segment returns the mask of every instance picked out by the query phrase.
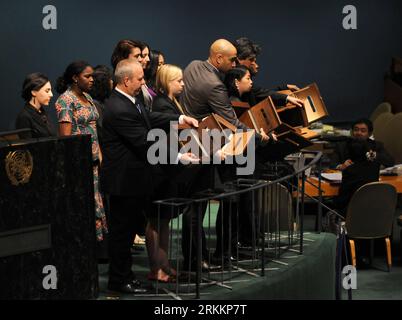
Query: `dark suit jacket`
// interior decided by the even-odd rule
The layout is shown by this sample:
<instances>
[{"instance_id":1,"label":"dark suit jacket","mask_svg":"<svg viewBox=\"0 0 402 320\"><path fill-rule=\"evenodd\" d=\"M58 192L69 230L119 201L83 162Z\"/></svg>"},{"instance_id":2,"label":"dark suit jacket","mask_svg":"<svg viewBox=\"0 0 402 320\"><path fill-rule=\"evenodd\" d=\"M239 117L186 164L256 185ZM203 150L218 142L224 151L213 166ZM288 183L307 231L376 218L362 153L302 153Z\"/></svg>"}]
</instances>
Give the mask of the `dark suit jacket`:
<instances>
[{"instance_id":1,"label":"dark suit jacket","mask_svg":"<svg viewBox=\"0 0 402 320\"><path fill-rule=\"evenodd\" d=\"M379 173L380 167L378 162L373 162L365 161L363 162L355 163L346 168L342 173L342 182L340 187L338 196L335 200L336 207L340 210L342 214L346 215L346 210L350 200L356 190L365 184L370 182L374 182L379 180Z\"/></svg>"},{"instance_id":2,"label":"dark suit jacket","mask_svg":"<svg viewBox=\"0 0 402 320\"><path fill-rule=\"evenodd\" d=\"M243 95L241 100L245 102L247 102L252 106L267 98L269 96L271 97L273 101L275 106L283 106L287 103L286 102L287 95L279 93L276 91L283 90L287 90L287 86L285 85L272 89L267 89L253 85L252 89L250 92Z\"/></svg>"},{"instance_id":3,"label":"dark suit jacket","mask_svg":"<svg viewBox=\"0 0 402 320\"><path fill-rule=\"evenodd\" d=\"M369 139L368 142L372 150L376 151L377 162L385 167L390 167L394 165L394 160L390 154L385 150L383 143L375 140ZM335 148L335 153L333 157L332 164L334 166L344 163L348 159L350 159L349 152L349 147L353 140L352 138L348 138L344 141L338 142Z\"/></svg>"},{"instance_id":4,"label":"dark suit jacket","mask_svg":"<svg viewBox=\"0 0 402 320\"><path fill-rule=\"evenodd\" d=\"M173 101L167 96L162 94L158 94L153 100L152 109L153 111L167 113L180 115L182 114L181 112Z\"/></svg>"},{"instance_id":5,"label":"dark suit jacket","mask_svg":"<svg viewBox=\"0 0 402 320\"><path fill-rule=\"evenodd\" d=\"M201 61L197 60L190 63L184 71L184 80L185 86L180 100L181 104L190 115L199 120L213 113L218 114L227 120L238 128L247 129L245 125L239 121L231 105L226 87L222 81L221 75L211 64L206 61Z\"/></svg>"},{"instance_id":6,"label":"dark suit jacket","mask_svg":"<svg viewBox=\"0 0 402 320\"><path fill-rule=\"evenodd\" d=\"M151 196L154 190L154 170L157 166L150 165L147 160L147 150L152 143L147 141L147 134L151 128L161 127L165 129L169 129L169 122L178 120L179 116L154 112L150 113L139 101L135 101L140 105L141 113L137 110L135 105L125 96L114 90L110 97L105 104L103 123L103 162L101 170L101 184L103 192L114 195L123 196Z\"/></svg>"},{"instance_id":7,"label":"dark suit jacket","mask_svg":"<svg viewBox=\"0 0 402 320\"><path fill-rule=\"evenodd\" d=\"M44 108L42 108L42 115L33 107L28 104L27 103L18 115L16 119L16 129L22 129L26 128L31 129L31 132L27 133L20 134L20 138L24 139L33 138L38 138L45 137L56 136L56 129L49 120L48 116Z\"/></svg>"}]
</instances>

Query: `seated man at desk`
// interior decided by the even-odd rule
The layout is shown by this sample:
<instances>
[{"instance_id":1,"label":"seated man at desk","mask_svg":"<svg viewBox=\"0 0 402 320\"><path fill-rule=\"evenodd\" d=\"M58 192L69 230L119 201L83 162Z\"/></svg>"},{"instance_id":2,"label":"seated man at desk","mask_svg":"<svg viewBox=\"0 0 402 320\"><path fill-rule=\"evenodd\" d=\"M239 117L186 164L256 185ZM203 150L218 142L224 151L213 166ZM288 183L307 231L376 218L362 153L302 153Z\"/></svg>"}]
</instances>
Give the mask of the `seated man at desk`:
<instances>
[{"instance_id":1,"label":"seated man at desk","mask_svg":"<svg viewBox=\"0 0 402 320\"><path fill-rule=\"evenodd\" d=\"M358 120L357 120L352 124L351 131L351 137L346 139L346 140L338 143L335 149L335 152L333 162L336 166L336 169L343 170L350 166L353 162L350 155L350 145L356 140L367 141L370 150L376 153L376 157L377 161L381 165L385 167L390 167L394 165L394 160L390 154L386 151L382 142L376 141L370 138L372 134L373 130L373 124L369 119L363 118Z\"/></svg>"},{"instance_id":2,"label":"seated man at desk","mask_svg":"<svg viewBox=\"0 0 402 320\"><path fill-rule=\"evenodd\" d=\"M378 158L377 159L378 154L372 150L372 146L369 140L355 139L348 144L348 152L350 164L346 166L342 173L342 181L339 189L339 193L335 201L335 205L343 216L345 216L347 207L351 198L357 189L365 184L379 180L380 166Z\"/></svg>"}]
</instances>

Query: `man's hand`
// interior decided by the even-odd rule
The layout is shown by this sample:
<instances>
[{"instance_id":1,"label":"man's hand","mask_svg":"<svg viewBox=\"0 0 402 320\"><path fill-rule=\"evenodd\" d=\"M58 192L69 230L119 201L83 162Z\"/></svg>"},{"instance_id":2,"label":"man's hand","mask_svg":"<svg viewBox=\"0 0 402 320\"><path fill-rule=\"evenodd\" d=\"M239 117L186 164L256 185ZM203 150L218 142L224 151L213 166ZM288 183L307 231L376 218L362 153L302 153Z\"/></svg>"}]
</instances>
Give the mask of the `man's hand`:
<instances>
[{"instance_id":1,"label":"man's hand","mask_svg":"<svg viewBox=\"0 0 402 320\"><path fill-rule=\"evenodd\" d=\"M291 84L287 84L287 88L292 91L297 91L301 89L296 85Z\"/></svg>"},{"instance_id":2,"label":"man's hand","mask_svg":"<svg viewBox=\"0 0 402 320\"><path fill-rule=\"evenodd\" d=\"M185 123L191 126L198 128L198 121L194 118L188 116L182 115L180 120L178 121L181 123ZM182 121L184 122L181 122Z\"/></svg>"},{"instance_id":3,"label":"man's hand","mask_svg":"<svg viewBox=\"0 0 402 320\"><path fill-rule=\"evenodd\" d=\"M267 142L270 138L265 132L263 128L260 128L260 134L262 138L262 141Z\"/></svg>"},{"instance_id":4,"label":"man's hand","mask_svg":"<svg viewBox=\"0 0 402 320\"><path fill-rule=\"evenodd\" d=\"M226 157L226 153L221 149L220 149L215 153L215 157L219 158L222 161L224 161Z\"/></svg>"},{"instance_id":5,"label":"man's hand","mask_svg":"<svg viewBox=\"0 0 402 320\"><path fill-rule=\"evenodd\" d=\"M277 135L276 134L272 132L269 136L273 138L272 139L276 142L278 141Z\"/></svg>"},{"instance_id":6,"label":"man's hand","mask_svg":"<svg viewBox=\"0 0 402 320\"><path fill-rule=\"evenodd\" d=\"M340 170L344 170L345 169L351 165L353 164L352 160L349 159L347 160L342 164L338 165L336 168Z\"/></svg>"},{"instance_id":7,"label":"man's hand","mask_svg":"<svg viewBox=\"0 0 402 320\"><path fill-rule=\"evenodd\" d=\"M290 96L287 96L287 102L289 102L300 107L302 107L304 105L304 101L298 98Z\"/></svg>"},{"instance_id":8,"label":"man's hand","mask_svg":"<svg viewBox=\"0 0 402 320\"><path fill-rule=\"evenodd\" d=\"M192 153L190 152L186 153L181 154L179 161L183 164L190 164L190 163L194 164L198 164L200 161L200 159Z\"/></svg>"}]
</instances>

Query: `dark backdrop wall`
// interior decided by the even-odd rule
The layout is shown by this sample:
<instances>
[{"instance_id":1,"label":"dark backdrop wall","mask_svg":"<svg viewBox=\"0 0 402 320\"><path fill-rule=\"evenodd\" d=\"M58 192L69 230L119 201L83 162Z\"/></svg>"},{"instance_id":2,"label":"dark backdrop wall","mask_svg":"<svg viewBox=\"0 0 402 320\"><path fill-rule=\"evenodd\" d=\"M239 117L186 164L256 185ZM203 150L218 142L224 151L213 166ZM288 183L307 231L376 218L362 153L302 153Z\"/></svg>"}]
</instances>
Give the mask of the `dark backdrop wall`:
<instances>
[{"instance_id":1,"label":"dark backdrop wall","mask_svg":"<svg viewBox=\"0 0 402 320\"><path fill-rule=\"evenodd\" d=\"M392 56L402 56L402 2L398 0L321 1L317 0L291 1L263 1L259 0L203 1L174 0L166 1L131 1L125 0L103 1L85 1L16 0L2 2L0 11L1 67L1 80L0 131L14 129L14 120L23 103L20 97L21 84L26 74L37 71L45 73L54 81L71 61L78 59L88 60L92 64L109 64L112 49L119 39L128 38L143 40L149 43L151 47L164 52L168 62L185 67L192 59L206 59L210 43L217 38L236 39L241 36L246 36L263 46L263 52L259 58L260 72L256 80L259 85L272 86L282 83L294 83L301 87L314 81L318 83L330 114L328 120L341 121L368 115L383 98L383 76L389 67ZM341 9L350 3L357 8L357 30L345 30L342 26L343 14ZM45 16L41 11L46 4L53 4L57 9L57 30L43 30L42 21ZM54 117L55 96L49 108Z\"/></svg>"}]
</instances>

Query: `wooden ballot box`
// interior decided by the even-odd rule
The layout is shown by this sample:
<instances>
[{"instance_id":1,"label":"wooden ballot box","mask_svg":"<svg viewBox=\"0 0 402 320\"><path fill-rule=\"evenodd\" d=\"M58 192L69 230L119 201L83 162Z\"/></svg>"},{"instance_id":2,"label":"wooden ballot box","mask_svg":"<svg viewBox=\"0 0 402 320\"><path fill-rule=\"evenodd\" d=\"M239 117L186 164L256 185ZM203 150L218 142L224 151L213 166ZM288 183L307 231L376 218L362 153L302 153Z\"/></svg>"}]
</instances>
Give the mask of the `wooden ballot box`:
<instances>
[{"instance_id":1,"label":"wooden ballot box","mask_svg":"<svg viewBox=\"0 0 402 320\"><path fill-rule=\"evenodd\" d=\"M327 116L328 114L325 104L321 96L320 92L316 83L312 83L306 87L294 92L286 91L282 92L300 99L304 101L304 107L300 107L290 104L288 104L284 107L277 109L277 111L282 122L284 122L293 127L308 127L312 123L321 119Z\"/></svg>"},{"instance_id":2,"label":"wooden ballot box","mask_svg":"<svg viewBox=\"0 0 402 320\"><path fill-rule=\"evenodd\" d=\"M189 139L183 143L187 143L191 140L195 142L199 147L202 158L210 158L214 153L220 149L227 155L235 156L243 153L250 141L254 135L254 131L241 132L233 125L228 121L219 115L214 113L199 122L199 128L192 128L187 125L179 125L178 130L189 129L194 129L189 131L190 135ZM219 142L214 135L213 129L215 130L215 134L219 135Z\"/></svg>"},{"instance_id":3,"label":"wooden ballot box","mask_svg":"<svg viewBox=\"0 0 402 320\"><path fill-rule=\"evenodd\" d=\"M279 127L282 123L280 119L270 96L254 106L247 109L240 115L239 120L250 128L255 129L259 133L261 133L261 129L263 129L265 133L269 133ZM239 108L235 103L234 106L235 110Z\"/></svg>"},{"instance_id":4,"label":"wooden ballot box","mask_svg":"<svg viewBox=\"0 0 402 320\"><path fill-rule=\"evenodd\" d=\"M239 120L249 127L254 129L260 134L262 128L266 134L267 133L274 132L279 140L280 140L287 144L290 144L291 148L286 148L286 150L291 150L295 151L311 145L311 144L303 135L300 130L293 127L282 121L270 96L253 107L247 109L243 106L239 107L237 103L232 104L235 109L242 108L242 112L240 116Z\"/></svg>"},{"instance_id":5,"label":"wooden ballot box","mask_svg":"<svg viewBox=\"0 0 402 320\"><path fill-rule=\"evenodd\" d=\"M304 101L304 109L306 116L307 123L310 124L323 118L327 116L328 114L326 107L316 83L313 83L302 89L293 93L293 97L294 96Z\"/></svg>"}]
</instances>

